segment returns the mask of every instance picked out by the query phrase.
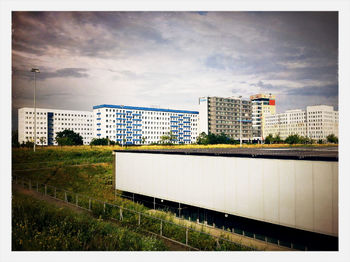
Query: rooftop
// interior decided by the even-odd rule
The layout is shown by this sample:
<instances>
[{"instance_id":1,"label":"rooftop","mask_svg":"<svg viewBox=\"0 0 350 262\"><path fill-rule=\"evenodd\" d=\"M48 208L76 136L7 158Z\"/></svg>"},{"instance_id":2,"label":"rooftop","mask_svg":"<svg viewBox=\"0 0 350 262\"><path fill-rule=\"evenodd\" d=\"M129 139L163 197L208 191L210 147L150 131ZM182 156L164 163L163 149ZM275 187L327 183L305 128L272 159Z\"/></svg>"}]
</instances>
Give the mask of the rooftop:
<instances>
[{"instance_id":1,"label":"rooftop","mask_svg":"<svg viewBox=\"0 0 350 262\"><path fill-rule=\"evenodd\" d=\"M264 158L273 159L288 159L301 160L324 161L338 161L338 147L282 147L280 148L202 148L180 149L156 149L140 150L136 149L120 150L115 150L115 152L141 153L164 154L189 155L217 156L230 157Z\"/></svg>"}]
</instances>

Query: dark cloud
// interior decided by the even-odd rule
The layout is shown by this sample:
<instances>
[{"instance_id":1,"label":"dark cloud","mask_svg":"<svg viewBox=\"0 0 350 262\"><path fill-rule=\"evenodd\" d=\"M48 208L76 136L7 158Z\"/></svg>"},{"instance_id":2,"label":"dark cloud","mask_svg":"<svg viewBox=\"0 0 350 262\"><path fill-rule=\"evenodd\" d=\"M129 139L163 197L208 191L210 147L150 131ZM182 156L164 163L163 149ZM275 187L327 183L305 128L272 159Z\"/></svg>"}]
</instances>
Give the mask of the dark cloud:
<instances>
[{"instance_id":1,"label":"dark cloud","mask_svg":"<svg viewBox=\"0 0 350 262\"><path fill-rule=\"evenodd\" d=\"M267 83L267 84L260 80L256 83L250 84L250 86L254 87L258 87L263 90L263 92L269 91L273 92L274 91L282 91L283 89L287 89L285 88L287 87L278 85L274 85Z\"/></svg>"},{"instance_id":2,"label":"dark cloud","mask_svg":"<svg viewBox=\"0 0 350 262\"><path fill-rule=\"evenodd\" d=\"M37 81L38 80L45 80L49 78L86 78L90 76L86 73L88 70L84 68L67 68L59 69L55 71L49 71L45 69L47 68L40 68L40 73L36 74ZM20 78L28 80L32 80L33 78L33 73L31 72L29 67L28 70L21 69L14 67L12 73L13 71L13 77L18 78Z\"/></svg>"},{"instance_id":3,"label":"dark cloud","mask_svg":"<svg viewBox=\"0 0 350 262\"><path fill-rule=\"evenodd\" d=\"M304 96L308 97L313 96L318 97L316 96L328 98L333 97L338 97L338 85L325 85L323 86L305 86L301 88L299 88L291 89L287 91L287 95L293 95Z\"/></svg>"},{"instance_id":4,"label":"dark cloud","mask_svg":"<svg viewBox=\"0 0 350 262\"><path fill-rule=\"evenodd\" d=\"M86 72L87 72L87 69L83 68L62 68L64 69L60 69L54 72L41 72L40 75L40 79L55 78L67 78L71 77L76 78L85 78L89 76Z\"/></svg>"},{"instance_id":5,"label":"dark cloud","mask_svg":"<svg viewBox=\"0 0 350 262\"><path fill-rule=\"evenodd\" d=\"M37 65L41 71L37 76L42 90L40 99L43 105L68 108L77 104L66 99L55 99L55 97L71 96L76 100L80 99L81 108L90 108L92 104L119 101L125 105L127 102L149 104L149 100L156 104L168 97L170 103L192 106L188 101L197 101L198 97L208 94L220 96L229 94L246 95L253 90L291 96L295 99L284 99L283 107L291 108L317 102L336 104L338 95L338 12L205 12L197 12L12 12L12 85L13 103L17 107L30 103L32 92L28 85L34 78L29 69Z\"/></svg>"}]
</instances>

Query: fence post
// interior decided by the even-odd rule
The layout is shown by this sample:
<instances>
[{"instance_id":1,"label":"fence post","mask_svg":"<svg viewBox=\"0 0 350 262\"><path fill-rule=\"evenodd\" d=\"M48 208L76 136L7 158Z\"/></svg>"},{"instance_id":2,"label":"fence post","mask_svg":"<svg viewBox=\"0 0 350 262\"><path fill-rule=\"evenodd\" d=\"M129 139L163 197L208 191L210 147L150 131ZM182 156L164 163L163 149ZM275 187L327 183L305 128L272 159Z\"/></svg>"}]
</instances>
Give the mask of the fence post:
<instances>
[{"instance_id":1,"label":"fence post","mask_svg":"<svg viewBox=\"0 0 350 262\"><path fill-rule=\"evenodd\" d=\"M105 201L104 204L103 211L105 214L106 205Z\"/></svg>"},{"instance_id":2,"label":"fence post","mask_svg":"<svg viewBox=\"0 0 350 262\"><path fill-rule=\"evenodd\" d=\"M244 237L245 235L245 231L243 229L242 233Z\"/></svg>"},{"instance_id":3,"label":"fence post","mask_svg":"<svg viewBox=\"0 0 350 262\"><path fill-rule=\"evenodd\" d=\"M277 242L277 245L280 246L280 240L278 238Z\"/></svg>"},{"instance_id":4,"label":"fence post","mask_svg":"<svg viewBox=\"0 0 350 262\"><path fill-rule=\"evenodd\" d=\"M120 209L120 221L122 221L123 220L122 209L121 207Z\"/></svg>"},{"instance_id":5,"label":"fence post","mask_svg":"<svg viewBox=\"0 0 350 262\"><path fill-rule=\"evenodd\" d=\"M161 219L160 230L160 234L162 237L162 221Z\"/></svg>"},{"instance_id":6,"label":"fence post","mask_svg":"<svg viewBox=\"0 0 350 262\"><path fill-rule=\"evenodd\" d=\"M219 238L217 238L216 241L217 245L217 249L220 249L221 247L219 242Z\"/></svg>"},{"instance_id":7,"label":"fence post","mask_svg":"<svg viewBox=\"0 0 350 262\"><path fill-rule=\"evenodd\" d=\"M291 245L291 249L294 249L294 246L292 242Z\"/></svg>"},{"instance_id":8,"label":"fence post","mask_svg":"<svg viewBox=\"0 0 350 262\"><path fill-rule=\"evenodd\" d=\"M76 206L78 206L78 194L76 194Z\"/></svg>"},{"instance_id":9,"label":"fence post","mask_svg":"<svg viewBox=\"0 0 350 262\"><path fill-rule=\"evenodd\" d=\"M91 212L91 198L89 198L89 209Z\"/></svg>"},{"instance_id":10,"label":"fence post","mask_svg":"<svg viewBox=\"0 0 350 262\"><path fill-rule=\"evenodd\" d=\"M186 228L186 245L188 245L188 228Z\"/></svg>"},{"instance_id":11,"label":"fence post","mask_svg":"<svg viewBox=\"0 0 350 262\"><path fill-rule=\"evenodd\" d=\"M45 183L45 197L47 194L47 185Z\"/></svg>"},{"instance_id":12,"label":"fence post","mask_svg":"<svg viewBox=\"0 0 350 262\"><path fill-rule=\"evenodd\" d=\"M65 202L68 202L67 197L67 192L65 190Z\"/></svg>"},{"instance_id":13,"label":"fence post","mask_svg":"<svg viewBox=\"0 0 350 262\"><path fill-rule=\"evenodd\" d=\"M141 213L139 213L138 220L138 225L140 225L141 221Z\"/></svg>"}]
</instances>

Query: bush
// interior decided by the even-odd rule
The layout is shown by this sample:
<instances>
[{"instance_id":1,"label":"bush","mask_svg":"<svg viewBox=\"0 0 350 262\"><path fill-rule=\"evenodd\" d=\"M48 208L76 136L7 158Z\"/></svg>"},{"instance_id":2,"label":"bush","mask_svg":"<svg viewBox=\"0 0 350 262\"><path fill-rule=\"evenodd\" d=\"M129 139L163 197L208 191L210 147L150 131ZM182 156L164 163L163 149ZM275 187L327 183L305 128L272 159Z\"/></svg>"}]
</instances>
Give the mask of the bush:
<instances>
[{"instance_id":1,"label":"bush","mask_svg":"<svg viewBox=\"0 0 350 262\"><path fill-rule=\"evenodd\" d=\"M337 137L333 134L331 134L326 137L328 142L331 143L336 143L337 145L338 141L338 137Z\"/></svg>"},{"instance_id":2,"label":"bush","mask_svg":"<svg viewBox=\"0 0 350 262\"><path fill-rule=\"evenodd\" d=\"M65 129L67 130L65 130L56 133L56 137L55 139L58 144L58 145L62 146L71 145L83 145L83 139L81 135L80 137L80 134L74 132L74 131Z\"/></svg>"},{"instance_id":3,"label":"bush","mask_svg":"<svg viewBox=\"0 0 350 262\"><path fill-rule=\"evenodd\" d=\"M293 135L291 135L286 138L285 141L287 144L296 144L300 143L300 139L299 135L295 134Z\"/></svg>"},{"instance_id":4,"label":"bush","mask_svg":"<svg viewBox=\"0 0 350 262\"><path fill-rule=\"evenodd\" d=\"M110 140L107 138L93 138L90 143L91 146L105 146L110 145L114 146L116 144L115 142Z\"/></svg>"}]
</instances>

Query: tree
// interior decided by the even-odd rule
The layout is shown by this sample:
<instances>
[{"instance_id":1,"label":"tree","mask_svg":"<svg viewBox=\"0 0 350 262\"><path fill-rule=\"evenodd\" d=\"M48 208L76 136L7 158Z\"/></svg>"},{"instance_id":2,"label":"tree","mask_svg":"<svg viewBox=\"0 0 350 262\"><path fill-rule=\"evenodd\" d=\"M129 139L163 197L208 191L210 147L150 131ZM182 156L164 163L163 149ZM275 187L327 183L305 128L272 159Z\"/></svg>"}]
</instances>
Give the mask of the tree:
<instances>
[{"instance_id":1,"label":"tree","mask_svg":"<svg viewBox=\"0 0 350 262\"><path fill-rule=\"evenodd\" d=\"M274 141L273 135L271 134L269 134L265 139L265 144L272 144Z\"/></svg>"},{"instance_id":2,"label":"tree","mask_svg":"<svg viewBox=\"0 0 350 262\"><path fill-rule=\"evenodd\" d=\"M146 137L142 136L141 140L142 138L142 144L145 144L146 140Z\"/></svg>"},{"instance_id":3,"label":"tree","mask_svg":"<svg viewBox=\"0 0 350 262\"><path fill-rule=\"evenodd\" d=\"M74 131L65 129L67 130L65 130L56 133L56 137L55 139L59 146L67 145L83 145L83 139L81 135L80 137L80 134L74 132Z\"/></svg>"},{"instance_id":4,"label":"tree","mask_svg":"<svg viewBox=\"0 0 350 262\"><path fill-rule=\"evenodd\" d=\"M274 141L274 143L278 143L278 144L283 142L283 140L281 138L279 133L275 136Z\"/></svg>"},{"instance_id":5,"label":"tree","mask_svg":"<svg viewBox=\"0 0 350 262\"><path fill-rule=\"evenodd\" d=\"M299 135L295 134L293 135L289 135L285 140L286 143L291 144L296 144L300 143L300 139Z\"/></svg>"},{"instance_id":6,"label":"tree","mask_svg":"<svg viewBox=\"0 0 350 262\"><path fill-rule=\"evenodd\" d=\"M336 143L337 145L338 141L338 137L337 137L333 134L331 134L326 137L327 141L327 142L332 143Z\"/></svg>"},{"instance_id":7,"label":"tree","mask_svg":"<svg viewBox=\"0 0 350 262\"><path fill-rule=\"evenodd\" d=\"M46 142L46 138L44 137L40 137L39 140L42 146L44 146L42 145Z\"/></svg>"},{"instance_id":8,"label":"tree","mask_svg":"<svg viewBox=\"0 0 350 262\"><path fill-rule=\"evenodd\" d=\"M197 138L197 144L207 145L209 141L208 142L208 137L206 133L204 132L202 132Z\"/></svg>"},{"instance_id":9,"label":"tree","mask_svg":"<svg viewBox=\"0 0 350 262\"><path fill-rule=\"evenodd\" d=\"M108 141L107 138L93 138L90 143L90 145L108 145Z\"/></svg>"},{"instance_id":10,"label":"tree","mask_svg":"<svg viewBox=\"0 0 350 262\"><path fill-rule=\"evenodd\" d=\"M172 132L171 130L169 133L165 134L160 137L160 143L163 144L173 144L173 140L177 139L176 138L176 137Z\"/></svg>"},{"instance_id":11,"label":"tree","mask_svg":"<svg viewBox=\"0 0 350 262\"><path fill-rule=\"evenodd\" d=\"M311 138L302 136L300 136L299 139L299 143L304 144L312 144L314 142Z\"/></svg>"},{"instance_id":12,"label":"tree","mask_svg":"<svg viewBox=\"0 0 350 262\"><path fill-rule=\"evenodd\" d=\"M14 130L13 132L12 130L12 147L19 147L20 145L20 143L18 141L18 130Z\"/></svg>"}]
</instances>

